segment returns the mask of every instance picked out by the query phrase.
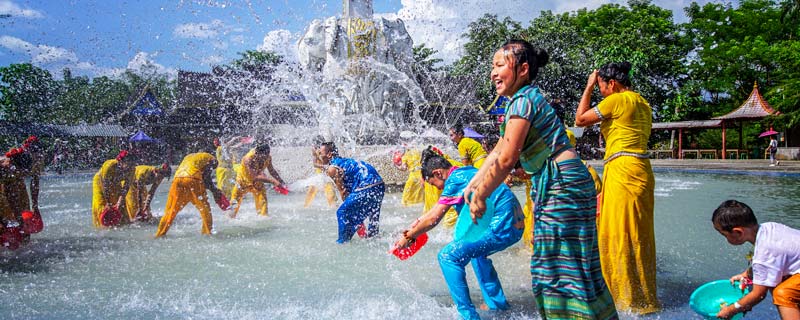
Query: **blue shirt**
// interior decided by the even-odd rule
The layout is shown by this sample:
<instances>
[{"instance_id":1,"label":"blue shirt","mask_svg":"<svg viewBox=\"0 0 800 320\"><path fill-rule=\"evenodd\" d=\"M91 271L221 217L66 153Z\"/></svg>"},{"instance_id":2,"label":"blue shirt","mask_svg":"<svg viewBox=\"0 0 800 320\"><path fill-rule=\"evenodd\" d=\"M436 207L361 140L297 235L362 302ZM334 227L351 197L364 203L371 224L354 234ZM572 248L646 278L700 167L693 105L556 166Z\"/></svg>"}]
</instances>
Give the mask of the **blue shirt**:
<instances>
[{"instance_id":1,"label":"blue shirt","mask_svg":"<svg viewBox=\"0 0 800 320\"><path fill-rule=\"evenodd\" d=\"M486 200L487 210L476 225L472 222L470 214L463 197L465 187L478 171L475 167L467 166L453 169L446 181L438 203L453 205L459 214L454 235L455 240L475 241L488 227L496 234L505 234L506 230L510 228L520 220L524 219L517 198L506 184L500 184Z\"/></svg>"},{"instance_id":2,"label":"blue shirt","mask_svg":"<svg viewBox=\"0 0 800 320\"><path fill-rule=\"evenodd\" d=\"M374 167L365 162L359 160L337 157L330 160L330 164L343 170L343 181L345 190L351 193L370 186L378 184L383 182L382 178Z\"/></svg>"}]
</instances>

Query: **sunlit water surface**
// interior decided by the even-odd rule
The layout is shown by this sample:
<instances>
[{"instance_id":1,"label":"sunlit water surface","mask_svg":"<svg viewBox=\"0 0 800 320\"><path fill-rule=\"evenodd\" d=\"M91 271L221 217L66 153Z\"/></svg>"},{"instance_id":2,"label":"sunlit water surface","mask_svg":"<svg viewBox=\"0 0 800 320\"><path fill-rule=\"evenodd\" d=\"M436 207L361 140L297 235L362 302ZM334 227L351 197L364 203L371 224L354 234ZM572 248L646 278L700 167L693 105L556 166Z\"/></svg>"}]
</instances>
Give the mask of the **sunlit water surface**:
<instances>
[{"instance_id":1,"label":"sunlit water surface","mask_svg":"<svg viewBox=\"0 0 800 320\"><path fill-rule=\"evenodd\" d=\"M63 319L103 318L152 319L192 318L197 319L454 319L458 318L436 260L436 252L450 240L451 231L441 227L433 231L429 244L412 259L401 262L386 252L396 235L421 213L421 206L402 208L397 191L386 195L383 206L380 238L369 241L357 239L346 245L336 245L335 209L327 207L320 193L311 208L302 209L305 193L290 193L287 197L270 193L270 217L256 216L252 198L247 198L238 219L230 219L214 208L214 236L200 236L200 217L191 204L178 215L166 239L154 240L155 224L129 226L116 230L95 230L91 225L91 174L82 174L44 178L40 206L46 223L45 231L34 236L29 245L15 252L0 250L0 318ZM644 317L622 314L623 319L699 319L688 306L688 298L694 288L708 281L727 277L746 268L744 257L751 245L731 246L711 227L710 214L724 199L735 198L752 206L761 222L774 221L800 228L800 206L795 199L800 190L799 178L744 175L721 175L660 172L656 174L656 227L658 246L659 295L665 307L664 312ZM510 312L482 312L486 319L538 319L530 289L529 256L518 246L492 256L512 306ZM769 297L746 318L771 319L778 317ZM160 187L152 207L157 216L162 214L170 180ZM473 299L480 303L480 295L468 267ZM514 189L521 198L523 190Z\"/></svg>"}]
</instances>

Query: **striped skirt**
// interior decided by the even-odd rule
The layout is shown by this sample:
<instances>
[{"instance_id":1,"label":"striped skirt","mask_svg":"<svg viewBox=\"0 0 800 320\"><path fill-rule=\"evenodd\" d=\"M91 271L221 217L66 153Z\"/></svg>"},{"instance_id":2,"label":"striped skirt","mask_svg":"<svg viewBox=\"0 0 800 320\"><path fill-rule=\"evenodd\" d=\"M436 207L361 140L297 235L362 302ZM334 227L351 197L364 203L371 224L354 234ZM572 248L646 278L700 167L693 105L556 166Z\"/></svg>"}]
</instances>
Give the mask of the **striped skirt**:
<instances>
[{"instance_id":1,"label":"striped skirt","mask_svg":"<svg viewBox=\"0 0 800 320\"><path fill-rule=\"evenodd\" d=\"M596 222L596 193L591 175L579 159L571 159L556 163L549 160L543 169L532 177L533 187L530 194L535 205L534 214L534 242L531 262L532 290L537 302L540 313L544 319L614 319L618 318L615 306L602 274L598 248Z\"/></svg>"}]
</instances>

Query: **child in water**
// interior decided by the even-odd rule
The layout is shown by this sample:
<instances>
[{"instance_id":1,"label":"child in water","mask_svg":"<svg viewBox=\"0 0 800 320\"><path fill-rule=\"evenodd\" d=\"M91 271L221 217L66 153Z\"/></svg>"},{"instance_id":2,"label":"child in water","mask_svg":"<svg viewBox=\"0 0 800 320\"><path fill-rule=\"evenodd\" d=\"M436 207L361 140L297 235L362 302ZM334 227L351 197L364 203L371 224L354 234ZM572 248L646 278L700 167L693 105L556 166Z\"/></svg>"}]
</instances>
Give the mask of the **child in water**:
<instances>
[{"instance_id":1,"label":"child in water","mask_svg":"<svg viewBox=\"0 0 800 320\"><path fill-rule=\"evenodd\" d=\"M368 220L367 226L366 237L369 238L377 235L379 231L379 222L381 206L385 191L384 181L373 166L363 161L340 157L333 141L320 144L319 152L320 158L325 173L332 178L341 195L343 202L337 210L338 234L337 244L349 242L361 224Z\"/></svg>"},{"instance_id":2,"label":"child in water","mask_svg":"<svg viewBox=\"0 0 800 320\"><path fill-rule=\"evenodd\" d=\"M747 311L760 302L766 297L767 291L772 291L773 301L782 319L800 319L800 231L779 223L769 222L759 224L751 208L745 204L734 200L726 200L713 212L712 221L715 229L732 245L741 245L748 242L754 245L751 268L730 278L730 282L752 280L752 291L733 304L723 307L716 316L722 319L729 319L738 313Z\"/></svg>"},{"instance_id":3,"label":"child in water","mask_svg":"<svg viewBox=\"0 0 800 320\"><path fill-rule=\"evenodd\" d=\"M505 249L517 242L522 237L524 217L516 197L507 186L503 185L495 190L487 200L488 204L495 207L494 215L486 217L488 224L478 224L485 229L471 230L466 234L459 234L458 227L453 241L445 246L438 255L438 260L452 297L462 318L467 319L476 319L480 318L470 298L466 279L465 266L471 261L486 304L491 310L504 310L509 308L496 271L488 256ZM443 157L435 152L430 147L422 153L422 175L425 181L443 190L438 202L429 212L412 224L410 229L403 231L403 237L395 242L394 248L406 248L420 235L434 228L442 219L451 206L455 206L460 213L465 205L463 189L478 170L474 166L454 167ZM458 226L463 218L468 225L472 223L470 215L466 214L458 217Z\"/></svg>"}]
</instances>

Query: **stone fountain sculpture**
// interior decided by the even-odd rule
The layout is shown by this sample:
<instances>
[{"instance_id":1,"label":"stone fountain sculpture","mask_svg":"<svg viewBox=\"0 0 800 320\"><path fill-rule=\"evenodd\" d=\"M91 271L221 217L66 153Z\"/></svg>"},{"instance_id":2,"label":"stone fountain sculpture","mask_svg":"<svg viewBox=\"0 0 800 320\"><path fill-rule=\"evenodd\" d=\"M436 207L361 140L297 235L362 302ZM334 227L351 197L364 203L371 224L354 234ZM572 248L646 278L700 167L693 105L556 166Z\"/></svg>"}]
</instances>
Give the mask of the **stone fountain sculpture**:
<instances>
[{"instance_id":1,"label":"stone fountain sculpture","mask_svg":"<svg viewBox=\"0 0 800 320\"><path fill-rule=\"evenodd\" d=\"M373 17L371 0L344 0L344 13L342 17L331 17L324 20L314 20L308 27L298 43L298 59L305 70L312 75L318 94L310 101L318 106L320 128L323 134L331 138L337 130L336 126L345 126L361 143L378 143L389 142L396 137L400 129L421 121L415 112L406 118L403 111L407 106L426 104L419 86L413 81L412 68L413 61L412 41L402 20L390 20Z\"/></svg>"}]
</instances>

